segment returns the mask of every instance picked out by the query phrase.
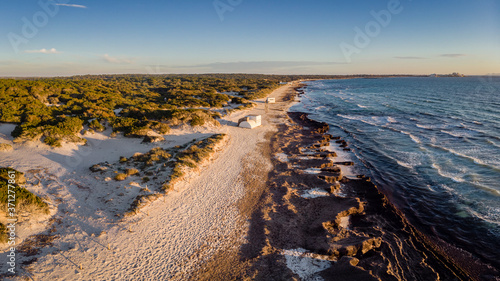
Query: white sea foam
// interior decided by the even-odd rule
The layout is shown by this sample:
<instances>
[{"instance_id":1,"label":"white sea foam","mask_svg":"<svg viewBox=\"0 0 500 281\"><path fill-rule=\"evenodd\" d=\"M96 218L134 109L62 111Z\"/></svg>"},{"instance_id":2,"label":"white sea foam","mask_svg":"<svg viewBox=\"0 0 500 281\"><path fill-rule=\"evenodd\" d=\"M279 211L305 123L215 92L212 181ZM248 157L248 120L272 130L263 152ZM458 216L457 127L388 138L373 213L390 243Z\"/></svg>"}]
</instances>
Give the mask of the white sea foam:
<instances>
[{"instance_id":1,"label":"white sea foam","mask_svg":"<svg viewBox=\"0 0 500 281\"><path fill-rule=\"evenodd\" d=\"M364 105L357 104L358 107L363 108L367 108L367 106L362 106Z\"/></svg>"},{"instance_id":2,"label":"white sea foam","mask_svg":"<svg viewBox=\"0 0 500 281\"><path fill-rule=\"evenodd\" d=\"M422 143L420 139L417 137L408 132L404 131L400 131L401 133L409 136L412 140L414 142L418 144L421 144Z\"/></svg>"},{"instance_id":3,"label":"white sea foam","mask_svg":"<svg viewBox=\"0 0 500 281\"><path fill-rule=\"evenodd\" d=\"M440 187L444 189L446 191L451 194L454 194L455 192L455 190L454 189L450 187L445 184L441 184Z\"/></svg>"},{"instance_id":4,"label":"white sea foam","mask_svg":"<svg viewBox=\"0 0 500 281\"><path fill-rule=\"evenodd\" d=\"M410 134L410 136L409 134L410 138L416 143L420 143L419 144L421 143L420 139Z\"/></svg>"},{"instance_id":5,"label":"white sea foam","mask_svg":"<svg viewBox=\"0 0 500 281\"><path fill-rule=\"evenodd\" d=\"M500 226L500 222L499 221L500 217L498 208L495 208L495 211L493 211L487 212L487 216L486 214L482 214L474 210L467 206L468 207L465 207L467 211L475 217L494 225L499 226ZM498 232L497 234L494 235L498 235Z\"/></svg>"},{"instance_id":6,"label":"white sea foam","mask_svg":"<svg viewBox=\"0 0 500 281\"><path fill-rule=\"evenodd\" d=\"M338 114L336 115L345 119L354 120L359 120L359 117L355 116L348 115Z\"/></svg>"},{"instance_id":7,"label":"white sea foam","mask_svg":"<svg viewBox=\"0 0 500 281\"><path fill-rule=\"evenodd\" d=\"M476 187L484 191L491 193L491 194L496 196L500 196L500 191L494 188L487 186L481 184L476 181L473 181L472 184Z\"/></svg>"},{"instance_id":8,"label":"white sea foam","mask_svg":"<svg viewBox=\"0 0 500 281\"><path fill-rule=\"evenodd\" d=\"M438 173L440 175L443 177L448 178L456 182L465 182L465 178L464 180L459 174L450 173L443 170L440 166L435 163L433 163L432 166Z\"/></svg>"},{"instance_id":9,"label":"white sea foam","mask_svg":"<svg viewBox=\"0 0 500 281\"><path fill-rule=\"evenodd\" d=\"M450 135L454 137L460 138L465 137L470 137L471 135L465 132L461 131L452 131L440 130L440 132Z\"/></svg>"},{"instance_id":10,"label":"white sea foam","mask_svg":"<svg viewBox=\"0 0 500 281\"><path fill-rule=\"evenodd\" d=\"M392 157L399 165L405 167L409 169L412 169L422 164L422 154L418 152L409 152L397 151L395 155L395 157Z\"/></svg>"},{"instance_id":11,"label":"white sea foam","mask_svg":"<svg viewBox=\"0 0 500 281\"><path fill-rule=\"evenodd\" d=\"M430 144L430 146L443 150L455 155L472 161L477 164L485 166L489 166L488 164L481 160L475 157L467 155L463 153L457 151L453 149L440 146L434 144ZM495 168L494 166L493 168Z\"/></svg>"},{"instance_id":12,"label":"white sea foam","mask_svg":"<svg viewBox=\"0 0 500 281\"><path fill-rule=\"evenodd\" d=\"M464 158L471 160L475 163L481 165L487 166L487 164L481 160L477 158L461 153L454 150L453 149L445 148L447 150L451 153Z\"/></svg>"},{"instance_id":13,"label":"white sea foam","mask_svg":"<svg viewBox=\"0 0 500 281\"><path fill-rule=\"evenodd\" d=\"M418 124L417 122L416 127L429 130L432 130L442 128L447 126L443 124L428 125Z\"/></svg>"},{"instance_id":14,"label":"white sea foam","mask_svg":"<svg viewBox=\"0 0 500 281\"><path fill-rule=\"evenodd\" d=\"M493 141L488 139L487 142L492 145L498 148L500 148L500 144L497 143Z\"/></svg>"},{"instance_id":15,"label":"white sea foam","mask_svg":"<svg viewBox=\"0 0 500 281\"><path fill-rule=\"evenodd\" d=\"M412 165L409 163L404 162L397 160L395 161L399 164L398 165L405 167L409 169L413 169L413 165Z\"/></svg>"},{"instance_id":16,"label":"white sea foam","mask_svg":"<svg viewBox=\"0 0 500 281\"><path fill-rule=\"evenodd\" d=\"M359 120L362 122L369 125L377 127L379 126L379 124L372 122L364 120Z\"/></svg>"},{"instance_id":17,"label":"white sea foam","mask_svg":"<svg viewBox=\"0 0 500 281\"><path fill-rule=\"evenodd\" d=\"M387 117L387 121L390 123L396 123L397 121L395 118L391 117Z\"/></svg>"},{"instance_id":18,"label":"white sea foam","mask_svg":"<svg viewBox=\"0 0 500 281\"><path fill-rule=\"evenodd\" d=\"M373 126L379 126L379 124L372 122L368 121L367 118L368 117L361 116L349 115L337 114L337 116L342 117L342 118L350 120L359 121L366 124Z\"/></svg>"}]
</instances>

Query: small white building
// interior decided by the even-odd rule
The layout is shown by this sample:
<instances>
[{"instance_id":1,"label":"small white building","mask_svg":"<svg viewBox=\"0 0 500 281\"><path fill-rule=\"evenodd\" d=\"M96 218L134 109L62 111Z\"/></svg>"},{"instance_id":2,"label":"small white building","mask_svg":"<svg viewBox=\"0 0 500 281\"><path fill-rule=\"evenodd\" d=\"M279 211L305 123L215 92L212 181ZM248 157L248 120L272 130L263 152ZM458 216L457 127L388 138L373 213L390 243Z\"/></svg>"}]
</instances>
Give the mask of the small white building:
<instances>
[{"instance_id":1,"label":"small white building","mask_svg":"<svg viewBox=\"0 0 500 281\"><path fill-rule=\"evenodd\" d=\"M276 101L275 98L267 98L267 103L271 103L269 104L273 103L273 105Z\"/></svg>"},{"instance_id":2,"label":"small white building","mask_svg":"<svg viewBox=\"0 0 500 281\"><path fill-rule=\"evenodd\" d=\"M261 115L250 115L243 118L239 119L238 124L239 127L252 129L256 127L261 126Z\"/></svg>"}]
</instances>

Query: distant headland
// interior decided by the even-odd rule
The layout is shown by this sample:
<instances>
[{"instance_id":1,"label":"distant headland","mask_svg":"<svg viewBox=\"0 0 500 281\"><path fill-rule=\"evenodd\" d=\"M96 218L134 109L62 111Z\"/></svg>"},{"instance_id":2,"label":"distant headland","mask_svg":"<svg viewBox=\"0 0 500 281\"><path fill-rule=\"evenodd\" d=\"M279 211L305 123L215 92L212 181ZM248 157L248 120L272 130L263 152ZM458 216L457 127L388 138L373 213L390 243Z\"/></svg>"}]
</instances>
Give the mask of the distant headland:
<instances>
[{"instance_id":1,"label":"distant headland","mask_svg":"<svg viewBox=\"0 0 500 281\"><path fill-rule=\"evenodd\" d=\"M430 77L464 77L466 76L457 72L454 72L450 74L431 74Z\"/></svg>"}]
</instances>

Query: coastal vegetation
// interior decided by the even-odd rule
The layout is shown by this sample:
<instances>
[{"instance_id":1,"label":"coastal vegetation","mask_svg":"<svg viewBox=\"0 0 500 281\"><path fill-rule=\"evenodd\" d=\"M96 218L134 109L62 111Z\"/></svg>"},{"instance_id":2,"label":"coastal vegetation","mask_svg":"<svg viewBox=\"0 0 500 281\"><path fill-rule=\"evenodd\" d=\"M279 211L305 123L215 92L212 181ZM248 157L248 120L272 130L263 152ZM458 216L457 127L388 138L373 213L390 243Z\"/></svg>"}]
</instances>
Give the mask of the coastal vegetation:
<instances>
[{"instance_id":1,"label":"coastal vegetation","mask_svg":"<svg viewBox=\"0 0 500 281\"><path fill-rule=\"evenodd\" d=\"M3 143L0 143L0 152L3 151L8 151L13 150L13 149L12 145Z\"/></svg>"},{"instance_id":2,"label":"coastal vegetation","mask_svg":"<svg viewBox=\"0 0 500 281\"><path fill-rule=\"evenodd\" d=\"M131 215L136 213L140 207L144 205L148 202L157 198L163 193L167 193L193 169L198 169L203 162L210 158L217 148L225 138L225 134L214 134L175 147L169 148L156 147L145 153L136 153L130 157L120 156L115 164L105 162L96 164L88 168L94 173L99 173L105 177L112 177L115 181L120 182L115 190L116 194L110 196L108 200L112 201L115 195L122 198L121 200L129 200L130 207L127 211L126 215ZM139 179L146 186L140 186L137 182Z\"/></svg>"},{"instance_id":3,"label":"coastal vegetation","mask_svg":"<svg viewBox=\"0 0 500 281\"><path fill-rule=\"evenodd\" d=\"M47 203L43 201L40 197L32 193L22 186L26 181L24 177L24 174L14 169L7 167L1 167L0 170L0 243L5 243L7 238L5 222L8 215L7 210L12 207L12 205L8 206L8 202L14 204L16 215L28 212L32 215L39 213L47 214L49 211L49 207ZM9 183L9 172L15 174L15 183ZM9 201L12 197L9 198L8 194L15 194L14 201ZM11 185L10 191L11 189L15 193L9 193L9 185Z\"/></svg>"},{"instance_id":4,"label":"coastal vegetation","mask_svg":"<svg viewBox=\"0 0 500 281\"><path fill-rule=\"evenodd\" d=\"M18 125L12 133L15 142L39 140L53 147L61 146L63 142L86 143L79 133L102 132L108 127L112 128L114 137L120 132L129 137L145 137L150 130L160 134L167 134L171 127L185 124L192 126L217 125L217 119L225 112L253 107L252 99L261 98L267 95L282 83L302 79L356 78L355 76L271 75L245 74L206 74L202 75L104 75L45 78L0 79L0 122L14 123Z\"/></svg>"},{"instance_id":5,"label":"coastal vegetation","mask_svg":"<svg viewBox=\"0 0 500 281\"><path fill-rule=\"evenodd\" d=\"M220 117L220 110L232 104L236 107L240 105L244 106L249 103L248 99L264 96L279 85L279 81L250 76L220 77L208 75L204 76L170 75L159 76L133 75L124 76L83 76L64 78L24 79L0 79L0 121L18 124L12 134L16 142L40 140L51 146L61 146L63 142L73 142L82 143L86 141L78 134L86 128L89 132L103 132L109 125L115 134L122 133L128 137L145 137L150 130L163 135L169 133L170 127L186 124L191 126L218 125L216 118Z\"/></svg>"},{"instance_id":6,"label":"coastal vegetation","mask_svg":"<svg viewBox=\"0 0 500 281\"><path fill-rule=\"evenodd\" d=\"M136 196L129 210L128 214L136 213L141 207L149 201L158 198L158 191L165 193L169 192L177 182L181 180L189 170L198 168L202 161L209 159L211 155L215 152L216 147L224 140L226 134L215 134L201 140L195 140L181 146L178 146L168 150L158 147L154 148L147 153L134 155L130 164L135 164L137 160L139 166L144 167L140 170L146 175L153 175L152 170L167 171L171 171L163 174L167 176L163 179L156 177L153 178L161 183L161 187L157 192L153 192L148 189L148 192ZM136 176L142 174L136 169L126 168L126 171L134 170ZM149 182L150 178L146 176L142 178L143 183ZM146 170L146 166L153 167Z\"/></svg>"},{"instance_id":7,"label":"coastal vegetation","mask_svg":"<svg viewBox=\"0 0 500 281\"><path fill-rule=\"evenodd\" d=\"M173 171L170 177L170 184L174 181L183 176L185 168L196 168L201 161L209 157L214 150L217 144L223 140L225 136L224 134L216 134L212 136L203 140L198 141L194 143L188 144L188 147L176 154L175 159L176 161L172 171ZM164 190L168 189L164 184Z\"/></svg>"}]
</instances>

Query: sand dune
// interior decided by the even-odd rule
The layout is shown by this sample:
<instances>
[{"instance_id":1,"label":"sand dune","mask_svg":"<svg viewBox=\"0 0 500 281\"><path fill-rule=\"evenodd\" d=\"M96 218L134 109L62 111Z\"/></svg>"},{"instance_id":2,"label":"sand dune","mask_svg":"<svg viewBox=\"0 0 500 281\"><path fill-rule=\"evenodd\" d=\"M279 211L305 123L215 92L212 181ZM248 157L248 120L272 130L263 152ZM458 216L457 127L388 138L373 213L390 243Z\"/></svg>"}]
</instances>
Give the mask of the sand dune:
<instances>
[{"instance_id":1,"label":"sand dune","mask_svg":"<svg viewBox=\"0 0 500 281\"><path fill-rule=\"evenodd\" d=\"M166 136L167 141L161 147L171 147L209 133L226 133L229 138L227 145L217 155L211 164L202 169L199 175L193 175L190 181L178 184L173 192L143 208L138 215L122 219L114 218L114 209L102 203L114 183L91 173L88 169L91 165L105 161L115 161L121 156L150 150L152 145L139 144L140 140L121 138L109 138L106 133L89 136L89 148L69 144L60 149L48 149L43 145L15 145L16 153L6 154L0 164L11 166L22 171L31 171L25 175L31 179L30 191L36 184L35 193L50 199L56 220L38 222L55 230L50 234L57 238L45 247L41 247L36 255L19 258L30 264L21 271L36 280L183 280L201 263L222 247L228 237L238 233L242 235L236 203L245 194L240 174L242 159L254 150L258 142L262 141L267 133L276 129L274 125L284 119L277 118L273 111L284 113L289 104L279 103L270 106L270 113L266 116L264 100L257 100L257 107L250 110L234 113L221 120L222 127L178 131ZM246 114L264 114L263 126L252 130L235 127L237 120ZM288 84L270 94L278 100L292 87ZM113 202L112 206L119 207L125 202Z\"/></svg>"}]
</instances>

